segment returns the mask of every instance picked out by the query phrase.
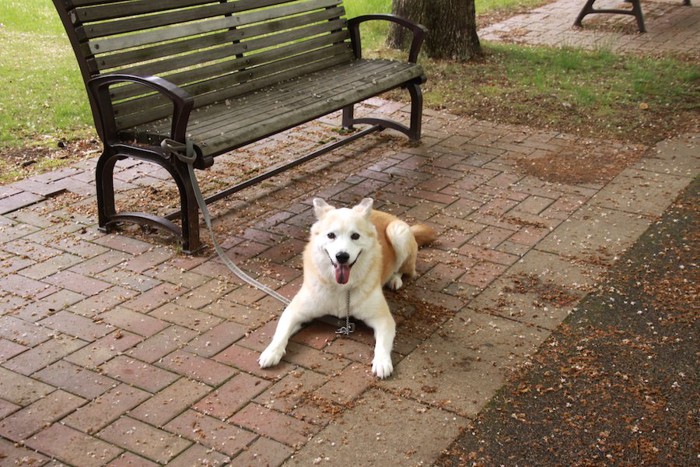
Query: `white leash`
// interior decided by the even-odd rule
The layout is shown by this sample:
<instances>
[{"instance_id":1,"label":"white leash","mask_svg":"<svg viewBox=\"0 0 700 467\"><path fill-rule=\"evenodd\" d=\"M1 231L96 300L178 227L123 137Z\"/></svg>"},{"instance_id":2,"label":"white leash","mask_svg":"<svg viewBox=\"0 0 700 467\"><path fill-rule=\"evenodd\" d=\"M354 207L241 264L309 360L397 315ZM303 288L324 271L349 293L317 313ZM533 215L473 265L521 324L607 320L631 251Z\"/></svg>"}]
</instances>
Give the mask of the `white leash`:
<instances>
[{"instance_id":1,"label":"white leash","mask_svg":"<svg viewBox=\"0 0 700 467\"><path fill-rule=\"evenodd\" d=\"M187 164L188 169L197 203L199 207L210 235L215 251L224 263L235 275L248 284L262 291L272 297L287 305L291 302L288 299L269 287L253 278L238 267L225 253L216 239L213 230L210 215L198 184L193 165L196 159L196 155L192 143L188 140L186 145L170 139L164 139L160 145L169 155L174 154L181 161Z\"/></svg>"}]
</instances>

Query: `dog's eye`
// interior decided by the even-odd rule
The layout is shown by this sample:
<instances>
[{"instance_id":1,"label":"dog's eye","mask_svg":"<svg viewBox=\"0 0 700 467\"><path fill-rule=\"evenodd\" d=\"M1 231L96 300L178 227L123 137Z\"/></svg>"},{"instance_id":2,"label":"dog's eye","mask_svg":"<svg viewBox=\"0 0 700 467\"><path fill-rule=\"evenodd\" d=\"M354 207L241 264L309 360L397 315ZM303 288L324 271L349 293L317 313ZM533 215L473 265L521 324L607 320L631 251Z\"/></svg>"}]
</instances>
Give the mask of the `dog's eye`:
<instances>
[{"instance_id":1,"label":"dog's eye","mask_svg":"<svg viewBox=\"0 0 700 467\"><path fill-rule=\"evenodd\" d=\"M354 233L351 235L351 239L354 240L358 240L360 238L360 234L358 233Z\"/></svg>"},{"instance_id":2,"label":"dog's eye","mask_svg":"<svg viewBox=\"0 0 700 467\"><path fill-rule=\"evenodd\" d=\"M331 233L333 232L327 234L327 237L332 240L336 238L336 237L335 233Z\"/></svg>"}]
</instances>

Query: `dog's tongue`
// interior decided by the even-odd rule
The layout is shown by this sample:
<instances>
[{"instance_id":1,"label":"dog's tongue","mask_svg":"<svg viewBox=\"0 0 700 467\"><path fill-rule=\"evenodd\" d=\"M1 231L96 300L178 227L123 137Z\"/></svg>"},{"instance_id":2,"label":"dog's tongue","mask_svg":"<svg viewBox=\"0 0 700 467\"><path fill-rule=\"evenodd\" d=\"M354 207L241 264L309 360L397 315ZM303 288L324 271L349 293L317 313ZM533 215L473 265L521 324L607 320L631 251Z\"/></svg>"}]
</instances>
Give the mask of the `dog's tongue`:
<instances>
[{"instance_id":1,"label":"dog's tongue","mask_svg":"<svg viewBox=\"0 0 700 467\"><path fill-rule=\"evenodd\" d=\"M335 264L335 270L336 280L338 284L345 284L348 282L350 274L350 265L346 264Z\"/></svg>"}]
</instances>

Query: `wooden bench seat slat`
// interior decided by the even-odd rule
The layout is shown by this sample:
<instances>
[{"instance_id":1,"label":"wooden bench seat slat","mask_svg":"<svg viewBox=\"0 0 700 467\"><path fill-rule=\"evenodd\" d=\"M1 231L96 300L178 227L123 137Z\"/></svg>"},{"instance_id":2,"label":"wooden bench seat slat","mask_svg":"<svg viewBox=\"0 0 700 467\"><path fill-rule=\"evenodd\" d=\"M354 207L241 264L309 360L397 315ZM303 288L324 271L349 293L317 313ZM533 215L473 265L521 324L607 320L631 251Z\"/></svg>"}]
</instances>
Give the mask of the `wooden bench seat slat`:
<instances>
[{"instance_id":1,"label":"wooden bench seat slat","mask_svg":"<svg viewBox=\"0 0 700 467\"><path fill-rule=\"evenodd\" d=\"M251 94L247 94L231 100L225 112L217 113L207 109L199 109L194 112L196 116L203 111L209 113L206 119L197 119L196 131L200 138L205 139L211 135L221 133L220 128L235 122L246 120L268 108L277 109L278 113L283 106L297 106L302 100L316 100L336 95L337 89L347 86L355 86L364 79L372 80L394 71L393 62L381 60L371 60L355 63L352 67L336 68L332 70L345 73L332 80L323 81L324 77L318 77L310 76L277 85L274 90L264 89Z\"/></svg>"},{"instance_id":2,"label":"wooden bench seat slat","mask_svg":"<svg viewBox=\"0 0 700 467\"><path fill-rule=\"evenodd\" d=\"M114 4L101 2L97 5L90 5L80 6L76 8L75 13L76 18L82 22L93 22L146 14L162 11L162 6L158 5L157 1L151 0L137 0L125 1L121 0L119 4ZM205 4L213 4L212 0L170 0L167 6L168 10L173 10ZM279 0L272 1L279 4ZM269 1L261 3L270 3L272 2Z\"/></svg>"},{"instance_id":3,"label":"wooden bench seat slat","mask_svg":"<svg viewBox=\"0 0 700 467\"><path fill-rule=\"evenodd\" d=\"M338 0L311 0L306 2L277 6L266 9L258 9L235 15L236 10L235 3L226 3L185 10L125 19L94 23L83 25L82 32L86 38L91 40L90 49L95 53L119 50L126 48L142 46L167 40L173 40L194 35L265 21L274 20L329 7L337 6Z\"/></svg>"},{"instance_id":4,"label":"wooden bench seat slat","mask_svg":"<svg viewBox=\"0 0 700 467\"><path fill-rule=\"evenodd\" d=\"M195 143L206 141L202 148L204 155L215 155L229 147L240 147L250 138L258 139L321 116L342 105L361 101L376 94L378 88L387 86L387 82L379 79L392 79L394 87L423 73L420 66L381 60L368 60L351 64L343 64L301 77L271 89L263 90L193 112L193 123L188 129L188 133ZM150 135L169 131L169 121L165 121L147 126L143 129ZM270 114L284 116L270 120Z\"/></svg>"},{"instance_id":5,"label":"wooden bench seat slat","mask_svg":"<svg viewBox=\"0 0 700 467\"><path fill-rule=\"evenodd\" d=\"M195 97L195 107L205 106L217 101L221 101L280 82L285 81L296 76L306 74L334 65L348 61L348 55L334 55L329 57L321 51L316 53L312 52L304 55L308 60L304 60L302 65L291 69L282 61L274 62L263 67L251 69L233 76L215 78L209 81L182 88L187 91L196 85L199 91L210 87L212 91L192 93ZM148 97L115 105L118 129L142 124L170 115L172 109L168 102L161 106L156 106L156 102L165 102L158 96ZM139 110L143 110L139 113L123 114ZM298 62L300 57L294 57ZM323 57L320 61L316 57ZM234 81L238 83L233 87ZM263 76L258 78L258 74Z\"/></svg>"},{"instance_id":6,"label":"wooden bench seat slat","mask_svg":"<svg viewBox=\"0 0 700 467\"><path fill-rule=\"evenodd\" d=\"M96 63L101 71L118 72L123 67L147 61L152 57L166 57L182 54L182 50L194 50L203 49L227 43L231 43L265 34L269 31L270 25L266 23L243 27L212 34L201 35L175 42L166 43L109 54L101 54L96 57ZM285 28L289 29L299 27L316 22L326 21L340 17L343 13L342 8L336 7L310 13L307 17L291 17L284 21Z\"/></svg>"}]
</instances>

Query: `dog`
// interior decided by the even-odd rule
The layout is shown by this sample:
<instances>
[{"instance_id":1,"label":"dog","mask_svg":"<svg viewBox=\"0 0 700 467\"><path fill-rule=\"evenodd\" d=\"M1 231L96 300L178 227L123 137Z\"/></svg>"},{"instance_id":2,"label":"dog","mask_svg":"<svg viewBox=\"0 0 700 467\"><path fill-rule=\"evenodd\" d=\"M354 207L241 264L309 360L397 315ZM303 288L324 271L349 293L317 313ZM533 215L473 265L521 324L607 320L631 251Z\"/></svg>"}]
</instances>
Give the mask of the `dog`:
<instances>
[{"instance_id":1,"label":"dog","mask_svg":"<svg viewBox=\"0 0 700 467\"><path fill-rule=\"evenodd\" d=\"M403 276L413 277L416 273L415 265L418 247L434 241L438 236L431 227L421 224L412 226L390 214L372 209L373 199L366 198L352 208L336 208L316 197L313 202L316 221L311 228L309 240L303 252L303 285L282 314L271 342L259 357L259 366L265 368L278 364L284 354L289 338L300 329L303 323L325 315L344 318L348 315L361 320L374 330L375 344L372 372L380 379L388 377L393 371L391 356L396 327L381 287L397 290L403 285Z\"/></svg>"}]
</instances>

